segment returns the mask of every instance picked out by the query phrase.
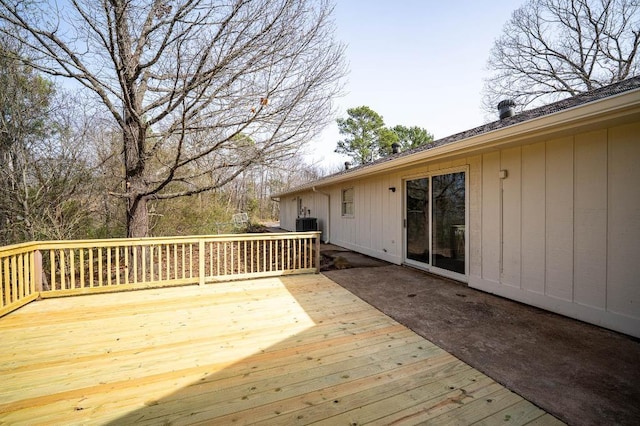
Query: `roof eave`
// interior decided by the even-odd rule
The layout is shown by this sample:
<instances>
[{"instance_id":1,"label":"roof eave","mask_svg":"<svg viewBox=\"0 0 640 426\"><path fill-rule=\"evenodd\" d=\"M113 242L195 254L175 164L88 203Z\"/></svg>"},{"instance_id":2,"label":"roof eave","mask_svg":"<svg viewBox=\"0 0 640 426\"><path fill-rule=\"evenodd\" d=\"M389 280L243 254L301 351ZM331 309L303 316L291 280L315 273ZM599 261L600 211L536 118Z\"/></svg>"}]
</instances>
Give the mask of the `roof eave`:
<instances>
[{"instance_id":1,"label":"roof eave","mask_svg":"<svg viewBox=\"0 0 640 426\"><path fill-rule=\"evenodd\" d=\"M625 116L640 112L640 89L633 90L566 109L463 139L447 144L380 162L371 164L348 172L325 177L275 195L278 198L309 190L315 187L325 187L345 181L361 178L377 174L400 167L405 167L428 160L432 160L458 153L472 152L532 138L553 134L588 121L595 123L613 119L617 116Z\"/></svg>"}]
</instances>

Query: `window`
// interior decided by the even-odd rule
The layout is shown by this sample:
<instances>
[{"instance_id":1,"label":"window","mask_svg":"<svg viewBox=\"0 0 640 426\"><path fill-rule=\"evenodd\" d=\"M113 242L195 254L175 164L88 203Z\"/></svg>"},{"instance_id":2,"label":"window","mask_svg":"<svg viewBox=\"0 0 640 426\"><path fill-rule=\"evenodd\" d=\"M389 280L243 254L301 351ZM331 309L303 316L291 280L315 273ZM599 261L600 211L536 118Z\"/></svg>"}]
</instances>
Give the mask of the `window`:
<instances>
[{"instance_id":1,"label":"window","mask_svg":"<svg viewBox=\"0 0 640 426\"><path fill-rule=\"evenodd\" d=\"M342 216L354 216L354 188L342 189Z\"/></svg>"}]
</instances>

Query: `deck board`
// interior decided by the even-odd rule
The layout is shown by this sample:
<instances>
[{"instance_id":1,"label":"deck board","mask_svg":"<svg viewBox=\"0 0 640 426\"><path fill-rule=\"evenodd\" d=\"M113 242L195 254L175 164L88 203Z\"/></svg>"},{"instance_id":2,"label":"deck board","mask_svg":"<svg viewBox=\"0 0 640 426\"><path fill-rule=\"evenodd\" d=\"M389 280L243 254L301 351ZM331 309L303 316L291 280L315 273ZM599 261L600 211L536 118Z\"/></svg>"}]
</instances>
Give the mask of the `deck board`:
<instances>
[{"instance_id":1,"label":"deck board","mask_svg":"<svg viewBox=\"0 0 640 426\"><path fill-rule=\"evenodd\" d=\"M501 422L512 424L557 424L557 420L385 315L322 275L305 275L204 285L52 299L35 302L0 319L2 347L0 354L0 423L15 424L232 424L391 424Z\"/></svg>"}]
</instances>

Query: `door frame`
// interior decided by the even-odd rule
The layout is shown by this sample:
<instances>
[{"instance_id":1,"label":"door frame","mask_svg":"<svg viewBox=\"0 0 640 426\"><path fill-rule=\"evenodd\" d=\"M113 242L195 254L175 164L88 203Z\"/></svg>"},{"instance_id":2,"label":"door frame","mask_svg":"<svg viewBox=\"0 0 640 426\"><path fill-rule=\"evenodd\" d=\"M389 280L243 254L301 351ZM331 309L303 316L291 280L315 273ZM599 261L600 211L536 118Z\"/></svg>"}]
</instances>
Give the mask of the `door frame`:
<instances>
[{"instance_id":1,"label":"door frame","mask_svg":"<svg viewBox=\"0 0 640 426\"><path fill-rule=\"evenodd\" d=\"M469 208L469 165L455 167L417 173L402 176L402 254L402 263L412 267L426 271L462 282L468 282L469 272L469 225L470 221ZM464 234L465 242L465 273L461 274L453 271L433 266L433 213L432 190L432 176L464 172L465 176L465 230ZM420 179L423 178L429 178L429 184L428 195L429 199L428 208L429 224L428 228L429 242L429 264L410 259L408 259L407 254L408 229L407 224L407 181Z\"/></svg>"}]
</instances>

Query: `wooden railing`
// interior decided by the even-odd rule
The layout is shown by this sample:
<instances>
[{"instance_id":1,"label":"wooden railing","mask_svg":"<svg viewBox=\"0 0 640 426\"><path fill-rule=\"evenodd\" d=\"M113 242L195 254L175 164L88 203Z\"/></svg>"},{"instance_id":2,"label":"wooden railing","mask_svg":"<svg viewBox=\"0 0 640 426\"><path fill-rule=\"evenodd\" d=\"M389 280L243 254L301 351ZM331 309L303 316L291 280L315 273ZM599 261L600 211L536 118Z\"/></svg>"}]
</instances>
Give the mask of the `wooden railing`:
<instances>
[{"instance_id":1,"label":"wooden railing","mask_svg":"<svg viewBox=\"0 0 640 426\"><path fill-rule=\"evenodd\" d=\"M81 294L129 290L154 287L196 284L290 274L317 273L320 267L319 232L268 234L240 234L209 236L35 242L4 247L0 248L0 315L10 312L39 297L54 297Z\"/></svg>"}]
</instances>

